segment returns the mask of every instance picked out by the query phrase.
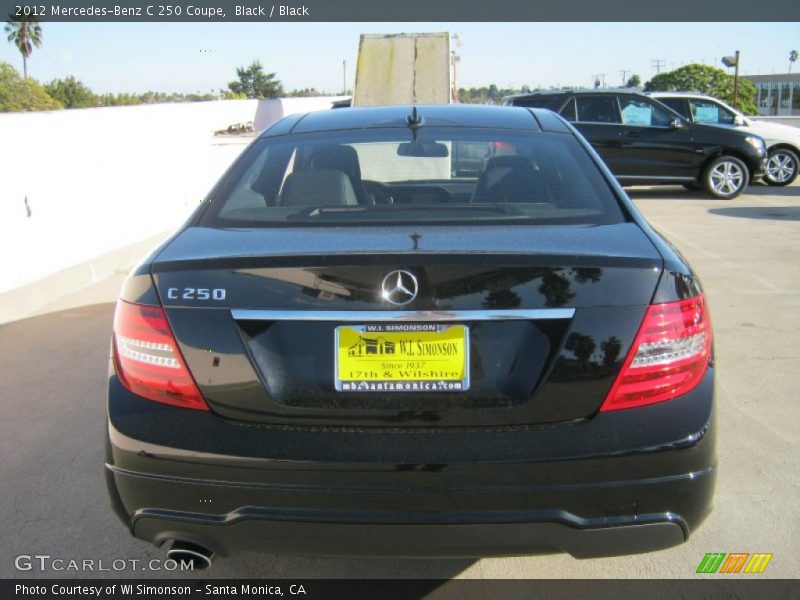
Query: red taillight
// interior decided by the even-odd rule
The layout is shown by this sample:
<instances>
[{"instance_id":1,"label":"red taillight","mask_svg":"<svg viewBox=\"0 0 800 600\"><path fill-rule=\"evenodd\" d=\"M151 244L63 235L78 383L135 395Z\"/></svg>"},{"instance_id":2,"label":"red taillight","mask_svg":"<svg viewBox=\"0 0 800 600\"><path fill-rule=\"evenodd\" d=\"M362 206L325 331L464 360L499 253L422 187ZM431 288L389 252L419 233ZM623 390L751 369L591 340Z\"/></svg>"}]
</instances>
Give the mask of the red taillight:
<instances>
[{"instance_id":1,"label":"red taillight","mask_svg":"<svg viewBox=\"0 0 800 600\"><path fill-rule=\"evenodd\" d=\"M600 409L606 411L635 407L667 400L688 392L698 384L707 370L711 353L712 333L704 294L688 300L652 305L648 309L641 327L619 374Z\"/></svg>"},{"instance_id":2,"label":"red taillight","mask_svg":"<svg viewBox=\"0 0 800 600\"><path fill-rule=\"evenodd\" d=\"M136 394L151 400L181 407L202 410L209 410L192 377L181 354L163 309L158 307L133 304L120 300L117 305L114 323L114 351L115 367L120 380L127 389Z\"/></svg>"}]
</instances>

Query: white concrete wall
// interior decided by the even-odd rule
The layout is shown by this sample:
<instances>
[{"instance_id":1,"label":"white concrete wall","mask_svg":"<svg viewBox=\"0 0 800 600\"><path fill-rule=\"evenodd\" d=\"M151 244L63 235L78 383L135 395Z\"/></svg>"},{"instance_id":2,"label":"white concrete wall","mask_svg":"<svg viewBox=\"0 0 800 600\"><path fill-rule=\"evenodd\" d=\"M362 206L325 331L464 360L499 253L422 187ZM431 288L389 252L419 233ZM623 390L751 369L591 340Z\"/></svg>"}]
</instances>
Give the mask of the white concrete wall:
<instances>
[{"instance_id":1,"label":"white concrete wall","mask_svg":"<svg viewBox=\"0 0 800 600\"><path fill-rule=\"evenodd\" d=\"M87 109L38 113L0 113L0 295L119 249L136 244L181 224L251 138L214 137L213 132L232 124L257 121L259 129L288 114L329 108L332 98L295 98L272 101L244 100ZM32 214L27 216L25 197Z\"/></svg>"},{"instance_id":2,"label":"white concrete wall","mask_svg":"<svg viewBox=\"0 0 800 600\"><path fill-rule=\"evenodd\" d=\"M333 102L350 98L347 96L329 96L325 97L291 98L285 98L266 100L260 101L257 110L253 123L256 130L263 130L270 124L287 115L314 111L331 109Z\"/></svg>"},{"instance_id":3,"label":"white concrete wall","mask_svg":"<svg viewBox=\"0 0 800 600\"><path fill-rule=\"evenodd\" d=\"M17 288L94 257L134 243L180 225L244 145L218 144L212 133L235 122L253 121L258 101L242 100L185 104L171 104L31 113L0 114L0 292ZM27 197L32 215L28 217L24 202Z\"/></svg>"}]
</instances>

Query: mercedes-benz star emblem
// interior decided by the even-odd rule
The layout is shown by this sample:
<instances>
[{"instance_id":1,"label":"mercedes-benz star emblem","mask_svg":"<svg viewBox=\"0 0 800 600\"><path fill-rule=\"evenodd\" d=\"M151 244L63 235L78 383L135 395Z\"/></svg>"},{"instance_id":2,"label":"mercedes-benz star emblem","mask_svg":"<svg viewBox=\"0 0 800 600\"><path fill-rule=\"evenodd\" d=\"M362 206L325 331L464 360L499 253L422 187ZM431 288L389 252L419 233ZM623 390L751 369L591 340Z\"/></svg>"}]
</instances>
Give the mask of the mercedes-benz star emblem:
<instances>
[{"instance_id":1,"label":"mercedes-benz star emblem","mask_svg":"<svg viewBox=\"0 0 800 600\"><path fill-rule=\"evenodd\" d=\"M396 270L389 273L383 280L381 288L382 290L382 297L389 302L396 305L404 305L410 303L416 298L418 291L418 282L415 276L410 272L403 270Z\"/></svg>"}]
</instances>

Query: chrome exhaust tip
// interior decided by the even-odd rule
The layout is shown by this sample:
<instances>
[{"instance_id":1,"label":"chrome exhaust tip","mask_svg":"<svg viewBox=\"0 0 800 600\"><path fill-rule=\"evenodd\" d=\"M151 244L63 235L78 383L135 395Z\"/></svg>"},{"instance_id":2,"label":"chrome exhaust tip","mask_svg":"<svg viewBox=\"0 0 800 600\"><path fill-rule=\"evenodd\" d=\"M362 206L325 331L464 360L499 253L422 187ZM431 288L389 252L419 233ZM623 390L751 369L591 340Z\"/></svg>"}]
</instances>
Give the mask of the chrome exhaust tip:
<instances>
[{"instance_id":1,"label":"chrome exhaust tip","mask_svg":"<svg viewBox=\"0 0 800 600\"><path fill-rule=\"evenodd\" d=\"M177 540L172 543L170 548L167 552L167 558L175 560L178 564L189 565L192 570L203 570L210 567L214 554L211 550L194 543Z\"/></svg>"}]
</instances>

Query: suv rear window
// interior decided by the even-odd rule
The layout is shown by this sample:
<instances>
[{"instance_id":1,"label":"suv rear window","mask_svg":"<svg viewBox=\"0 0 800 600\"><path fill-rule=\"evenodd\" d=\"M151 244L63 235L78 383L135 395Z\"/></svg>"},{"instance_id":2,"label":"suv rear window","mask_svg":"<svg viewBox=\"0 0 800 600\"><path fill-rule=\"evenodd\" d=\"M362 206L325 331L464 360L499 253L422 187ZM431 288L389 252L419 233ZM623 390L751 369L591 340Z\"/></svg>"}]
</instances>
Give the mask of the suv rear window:
<instances>
[{"instance_id":1,"label":"suv rear window","mask_svg":"<svg viewBox=\"0 0 800 600\"><path fill-rule=\"evenodd\" d=\"M219 185L202 220L203 225L225 227L325 224L441 224L494 222L604 224L621 222L624 217L610 185L584 147L569 134L457 127L422 127L416 135L403 126L265 137L255 141Z\"/></svg>"},{"instance_id":2,"label":"suv rear window","mask_svg":"<svg viewBox=\"0 0 800 600\"><path fill-rule=\"evenodd\" d=\"M511 98L509 103L515 106L534 108L545 108L553 110L556 110L564 98L562 95L546 95L537 94L529 96L521 96Z\"/></svg>"},{"instance_id":3,"label":"suv rear window","mask_svg":"<svg viewBox=\"0 0 800 600\"><path fill-rule=\"evenodd\" d=\"M656 97L656 99L681 115L687 118L689 117L686 107L686 103L685 99L681 98L674 98Z\"/></svg>"}]
</instances>

